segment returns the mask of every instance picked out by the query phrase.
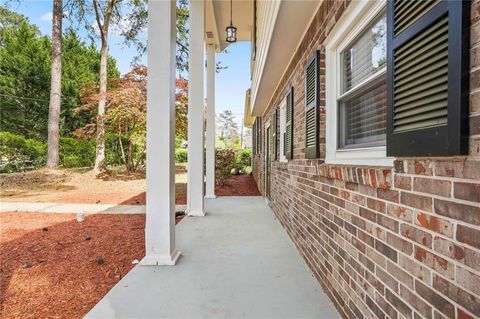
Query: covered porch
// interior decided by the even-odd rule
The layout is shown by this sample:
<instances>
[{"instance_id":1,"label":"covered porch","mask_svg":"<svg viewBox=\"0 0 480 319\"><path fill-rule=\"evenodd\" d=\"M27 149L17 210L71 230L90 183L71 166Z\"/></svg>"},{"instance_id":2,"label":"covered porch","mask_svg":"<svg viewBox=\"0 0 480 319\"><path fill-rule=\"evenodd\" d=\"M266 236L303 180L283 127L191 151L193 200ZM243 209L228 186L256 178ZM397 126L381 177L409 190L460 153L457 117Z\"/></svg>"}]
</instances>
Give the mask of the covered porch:
<instances>
[{"instance_id":1,"label":"covered porch","mask_svg":"<svg viewBox=\"0 0 480 319\"><path fill-rule=\"evenodd\" d=\"M148 39L147 148L147 180L145 246L145 258L123 279L87 314L87 318L317 318L337 318L339 315L308 269L302 258L262 197L215 197L215 80L216 66L215 55L227 47L224 29L233 22L237 29L236 41L252 41L252 56L257 55L261 65L266 65L269 40L275 32L266 26L273 26L277 16L287 21L291 15L307 14L311 6L307 1L300 11L286 1L282 11L274 2L264 2L262 9L256 12L255 1L190 0L188 147L188 168L187 217L175 227L175 194L174 173L175 113L176 1L151 0L149 4ZM258 16L266 23L257 31L253 20ZM276 56L287 62L294 49ZM252 98L261 90L266 92L267 88L254 87ZM290 33L300 33L302 28L293 28ZM252 76L258 81L260 73Z\"/></svg>"},{"instance_id":2,"label":"covered porch","mask_svg":"<svg viewBox=\"0 0 480 319\"><path fill-rule=\"evenodd\" d=\"M123 279L87 314L86 318L340 318L335 308L309 271L300 255L282 227L261 197L221 197L213 200L208 198L204 206L209 212L208 217L187 217L176 228L178 238L177 243L182 249L182 256L174 267L157 267L137 266Z\"/></svg>"}]
</instances>

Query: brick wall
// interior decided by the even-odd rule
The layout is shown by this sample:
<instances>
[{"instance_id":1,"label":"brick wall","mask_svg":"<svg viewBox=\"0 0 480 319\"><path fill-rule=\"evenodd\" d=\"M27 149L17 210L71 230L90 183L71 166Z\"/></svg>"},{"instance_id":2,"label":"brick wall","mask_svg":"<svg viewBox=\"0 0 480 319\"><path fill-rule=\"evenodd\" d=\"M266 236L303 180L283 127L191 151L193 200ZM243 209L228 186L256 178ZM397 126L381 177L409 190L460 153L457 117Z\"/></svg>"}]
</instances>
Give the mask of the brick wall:
<instances>
[{"instance_id":1,"label":"brick wall","mask_svg":"<svg viewBox=\"0 0 480 319\"><path fill-rule=\"evenodd\" d=\"M465 157L397 159L393 168L325 165L322 158L315 160L306 160L304 156L304 65L316 49L321 51L320 74L320 132L321 156L325 155L325 63L322 43L350 1L324 1L269 105L264 118L269 118L293 84L295 91L294 122L294 159L287 163L273 162L272 167L271 207L301 253L310 269L344 318L472 318L480 316L480 0L474 0L472 4L470 106L470 155ZM254 157L254 175L263 194L263 153Z\"/></svg>"}]
</instances>

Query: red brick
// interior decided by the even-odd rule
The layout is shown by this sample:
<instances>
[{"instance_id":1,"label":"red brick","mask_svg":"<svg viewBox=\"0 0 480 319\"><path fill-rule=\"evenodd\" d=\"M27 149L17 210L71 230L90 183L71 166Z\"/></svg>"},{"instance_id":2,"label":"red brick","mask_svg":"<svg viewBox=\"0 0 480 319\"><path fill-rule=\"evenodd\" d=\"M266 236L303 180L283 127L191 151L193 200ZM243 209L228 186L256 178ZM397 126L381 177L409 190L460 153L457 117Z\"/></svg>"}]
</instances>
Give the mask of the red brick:
<instances>
[{"instance_id":1,"label":"red brick","mask_svg":"<svg viewBox=\"0 0 480 319\"><path fill-rule=\"evenodd\" d=\"M416 246L415 249L415 258L432 269L450 279L454 278L455 269L453 264L447 260L420 247Z\"/></svg>"},{"instance_id":2,"label":"red brick","mask_svg":"<svg viewBox=\"0 0 480 319\"><path fill-rule=\"evenodd\" d=\"M398 260L398 254L396 250L387 245L381 241L377 240L375 240L375 247L377 251L378 251L391 260L395 262Z\"/></svg>"},{"instance_id":3,"label":"red brick","mask_svg":"<svg viewBox=\"0 0 480 319\"><path fill-rule=\"evenodd\" d=\"M469 119L470 134L472 135L476 135L480 134L480 114L478 115L471 115ZM480 80L480 75L479 77ZM478 73L480 74L480 72Z\"/></svg>"},{"instance_id":4,"label":"red brick","mask_svg":"<svg viewBox=\"0 0 480 319\"><path fill-rule=\"evenodd\" d=\"M440 215L459 220L472 224L476 225L480 225L480 207L472 206L445 200L435 199L434 204L435 213Z\"/></svg>"},{"instance_id":5,"label":"red brick","mask_svg":"<svg viewBox=\"0 0 480 319\"><path fill-rule=\"evenodd\" d=\"M387 289L386 292L386 299L404 316L408 318L412 318L412 309L395 294L391 292L391 291Z\"/></svg>"},{"instance_id":6,"label":"red brick","mask_svg":"<svg viewBox=\"0 0 480 319\"><path fill-rule=\"evenodd\" d=\"M375 210L379 212L384 213L386 212L386 206L385 202L377 200L371 198L367 198L367 207L371 209Z\"/></svg>"},{"instance_id":7,"label":"red brick","mask_svg":"<svg viewBox=\"0 0 480 319\"><path fill-rule=\"evenodd\" d=\"M457 266L456 269L456 283L460 286L479 296L480 296L480 276L472 272L467 270L464 268Z\"/></svg>"},{"instance_id":8,"label":"red brick","mask_svg":"<svg viewBox=\"0 0 480 319\"><path fill-rule=\"evenodd\" d=\"M376 275L379 279L382 282L393 291L396 292L398 292L398 281L389 274L379 267L377 267L375 271L376 271Z\"/></svg>"},{"instance_id":9,"label":"red brick","mask_svg":"<svg viewBox=\"0 0 480 319\"><path fill-rule=\"evenodd\" d=\"M375 301L386 314L388 317L389 318L397 318L398 316L397 310L388 303L379 293L375 293Z\"/></svg>"},{"instance_id":10,"label":"red brick","mask_svg":"<svg viewBox=\"0 0 480 319\"><path fill-rule=\"evenodd\" d=\"M402 176L397 174L397 175L394 176L394 184L396 188L404 189L405 190L411 190L411 178L407 176Z\"/></svg>"},{"instance_id":11,"label":"red brick","mask_svg":"<svg viewBox=\"0 0 480 319\"><path fill-rule=\"evenodd\" d=\"M400 296L411 306L416 310L424 317L428 319L432 319L432 307L420 298L413 292L401 285L400 286Z\"/></svg>"},{"instance_id":12,"label":"red brick","mask_svg":"<svg viewBox=\"0 0 480 319\"><path fill-rule=\"evenodd\" d=\"M377 215L377 223L382 226L394 232L398 233L399 231L399 222L395 220L384 215L378 214Z\"/></svg>"},{"instance_id":13,"label":"red brick","mask_svg":"<svg viewBox=\"0 0 480 319\"><path fill-rule=\"evenodd\" d=\"M470 87L471 89L476 88L480 88L480 69L475 71L474 71L470 73Z\"/></svg>"},{"instance_id":14,"label":"red brick","mask_svg":"<svg viewBox=\"0 0 480 319\"><path fill-rule=\"evenodd\" d=\"M397 173L403 173L405 172L404 167L404 161L396 159L394 162L394 172Z\"/></svg>"},{"instance_id":15,"label":"red brick","mask_svg":"<svg viewBox=\"0 0 480 319\"><path fill-rule=\"evenodd\" d=\"M415 223L425 228L438 233L443 234L449 237L453 237L454 225L447 220L431 215L424 213L418 213L416 217Z\"/></svg>"},{"instance_id":16,"label":"red brick","mask_svg":"<svg viewBox=\"0 0 480 319\"><path fill-rule=\"evenodd\" d=\"M457 225L456 237L458 241L474 247L478 249L480 249L480 230L461 225Z\"/></svg>"},{"instance_id":17,"label":"red brick","mask_svg":"<svg viewBox=\"0 0 480 319\"><path fill-rule=\"evenodd\" d=\"M455 302L459 304L466 309L474 314L480 314L480 298L478 295L476 296L466 291L445 279L437 275L434 275L433 284L433 288L445 295Z\"/></svg>"},{"instance_id":18,"label":"red brick","mask_svg":"<svg viewBox=\"0 0 480 319\"><path fill-rule=\"evenodd\" d=\"M410 225L406 224L401 224L400 227L400 231L403 236L408 238L412 240L429 248L433 247L432 246L432 235L424 231Z\"/></svg>"},{"instance_id":19,"label":"red brick","mask_svg":"<svg viewBox=\"0 0 480 319\"><path fill-rule=\"evenodd\" d=\"M443 180L439 180L428 178L423 178L415 177L413 181L413 189L414 191L447 197L450 197L451 191L451 182Z\"/></svg>"},{"instance_id":20,"label":"red brick","mask_svg":"<svg viewBox=\"0 0 480 319\"><path fill-rule=\"evenodd\" d=\"M383 189L379 188L378 190L377 188L377 197L384 200L397 203L399 202L399 192L397 191L392 190L388 189Z\"/></svg>"},{"instance_id":21,"label":"red brick","mask_svg":"<svg viewBox=\"0 0 480 319\"><path fill-rule=\"evenodd\" d=\"M431 284L431 275L432 271L431 268L430 268L414 259L412 259L401 254L399 256L399 265L405 270L409 273L416 278L421 280L427 284Z\"/></svg>"},{"instance_id":22,"label":"red brick","mask_svg":"<svg viewBox=\"0 0 480 319\"><path fill-rule=\"evenodd\" d=\"M425 160L408 160L407 163L407 173L409 174L422 175L427 175L431 176L432 174L431 161Z\"/></svg>"},{"instance_id":23,"label":"red brick","mask_svg":"<svg viewBox=\"0 0 480 319\"><path fill-rule=\"evenodd\" d=\"M413 244L405 240L400 237L390 233L388 233L387 236L387 243L391 246L408 255L411 255L413 251Z\"/></svg>"},{"instance_id":24,"label":"red brick","mask_svg":"<svg viewBox=\"0 0 480 319\"><path fill-rule=\"evenodd\" d=\"M480 184L472 183L468 183L456 182L454 185L454 197L457 198L469 201L476 202L480 202Z\"/></svg>"},{"instance_id":25,"label":"red brick","mask_svg":"<svg viewBox=\"0 0 480 319\"><path fill-rule=\"evenodd\" d=\"M367 294L366 299L366 303L367 305L375 315L377 319L378 318L381 319L385 318L385 314L374 302Z\"/></svg>"},{"instance_id":26,"label":"red brick","mask_svg":"<svg viewBox=\"0 0 480 319\"><path fill-rule=\"evenodd\" d=\"M440 237L435 237L434 244L434 250L439 253L445 256L449 257L458 261L480 272L480 252L474 250L467 247L462 247L458 245L453 242Z\"/></svg>"},{"instance_id":27,"label":"red brick","mask_svg":"<svg viewBox=\"0 0 480 319\"><path fill-rule=\"evenodd\" d=\"M448 160L437 161L435 165L435 174L439 176L456 177L460 178L473 179L480 179L480 161L468 159L464 160Z\"/></svg>"},{"instance_id":28,"label":"red brick","mask_svg":"<svg viewBox=\"0 0 480 319\"><path fill-rule=\"evenodd\" d=\"M362 207L360 207L359 215L362 217L367 219L373 222L376 222L376 216L378 214L370 210L366 209Z\"/></svg>"},{"instance_id":29,"label":"red brick","mask_svg":"<svg viewBox=\"0 0 480 319\"><path fill-rule=\"evenodd\" d=\"M475 112L480 112L480 92L475 92L477 93L471 93L469 97L470 112L472 113ZM477 59L480 64L480 46L475 49L475 53L476 51L478 55Z\"/></svg>"},{"instance_id":30,"label":"red brick","mask_svg":"<svg viewBox=\"0 0 480 319\"><path fill-rule=\"evenodd\" d=\"M472 316L474 315L469 314L460 308L457 308L457 319L476 319Z\"/></svg>"},{"instance_id":31,"label":"red brick","mask_svg":"<svg viewBox=\"0 0 480 319\"><path fill-rule=\"evenodd\" d=\"M432 199L433 198L424 196L406 192L401 192L401 203L405 205L425 211L430 212L432 212Z\"/></svg>"},{"instance_id":32,"label":"red brick","mask_svg":"<svg viewBox=\"0 0 480 319\"><path fill-rule=\"evenodd\" d=\"M403 207L391 204L387 204L387 214L395 218L400 219L407 222L413 222L413 211L410 209Z\"/></svg>"},{"instance_id":33,"label":"red brick","mask_svg":"<svg viewBox=\"0 0 480 319\"><path fill-rule=\"evenodd\" d=\"M436 292L425 285L416 279L415 284L415 291L442 313L451 318L455 316L455 312L454 305L446 299Z\"/></svg>"},{"instance_id":34,"label":"red brick","mask_svg":"<svg viewBox=\"0 0 480 319\"><path fill-rule=\"evenodd\" d=\"M395 264L391 262L387 262L387 270L390 275L404 285L412 289L413 289L413 279L412 275L407 272L399 267Z\"/></svg>"}]
</instances>

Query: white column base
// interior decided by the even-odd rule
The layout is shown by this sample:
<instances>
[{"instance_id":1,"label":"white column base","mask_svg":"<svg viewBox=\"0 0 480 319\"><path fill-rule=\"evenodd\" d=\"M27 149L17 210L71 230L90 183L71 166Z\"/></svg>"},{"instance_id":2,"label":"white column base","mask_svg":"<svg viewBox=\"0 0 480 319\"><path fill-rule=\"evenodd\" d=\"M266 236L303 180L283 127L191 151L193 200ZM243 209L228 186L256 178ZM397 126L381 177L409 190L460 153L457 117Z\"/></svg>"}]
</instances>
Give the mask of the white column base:
<instances>
[{"instance_id":1,"label":"white column base","mask_svg":"<svg viewBox=\"0 0 480 319\"><path fill-rule=\"evenodd\" d=\"M181 255L181 251L175 250L171 255L151 254L146 256L140 261L139 265L144 266L158 266L169 265L167 266L175 265L177 261Z\"/></svg>"},{"instance_id":2,"label":"white column base","mask_svg":"<svg viewBox=\"0 0 480 319\"><path fill-rule=\"evenodd\" d=\"M204 211L192 211L189 209L188 208L185 212L186 215L192 217L202 217L206 216L206 212Z\"/></svg>"},{"instance_id":3,"label":"white column base","mask_svg":"<svg viewBox=\"0 0 480 319\"><path fill-rule=\"evenodd\" d=\"M218 197L215 195L205 195L204 198L207 199L215 199Z\"/></svg>"}]
</instances>

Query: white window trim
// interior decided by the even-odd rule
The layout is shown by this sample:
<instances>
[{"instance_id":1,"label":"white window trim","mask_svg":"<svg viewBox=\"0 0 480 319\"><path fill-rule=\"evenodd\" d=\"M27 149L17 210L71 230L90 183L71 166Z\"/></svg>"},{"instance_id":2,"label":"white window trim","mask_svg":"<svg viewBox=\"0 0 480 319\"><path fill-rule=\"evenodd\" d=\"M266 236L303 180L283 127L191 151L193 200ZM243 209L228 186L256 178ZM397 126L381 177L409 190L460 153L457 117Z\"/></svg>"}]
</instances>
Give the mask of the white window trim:
<instances>
[{"instance_id":1,"label":"white window trim","mask_svg":"<svg viewBox=\"0 0 480 319\"><path fill-rule=\"evenodd\" d=\"M268 162L267 153L267 149L269 152L270 148L268 144L267 145L267 140L269 140L271 136L267 137L268 128L269 129L271 125L270 121L267 121L264 128L265 136L263 143L264 147L264 187L265 193L264 197L266 200L267 204L269 203L268 198L266 194L267 184L267 176L266 172L267 168L266 167ZM273 141L269 141L270 143ZM270 174L271 176L271 172L270 170ZM269 154L270 156L272 155L270 154Z\"/></svg>"},{"instance_id":2,"label":"white window trim","mask_svg":"<svg viewBox=\"0 0 480 319\"><path fill-rule=\"evenodd\" d=\"M338 120L337 116L338 110L337 103L337 99L340 95L340 88L339 84L340 70L339 55L372 21L386 6L386 0L374 1L362 0L352 2L331 31L325 43L326 63L326 144L326 154L325 163L330 164L362 165L375 166L393 166L394 158L386 156L386 146L358 148L354 149L338 149Z\"/></svg>"},{"instance_id":3,"label":"white window trim","mask_svg":"<svg viewBox=\"0 0 480 319\"><path fill-rule=\"evenodd\" d=\"M279 113L279 124L280 122L279 129L280 127L279 133L280 137L279 141L279 151L280 149L279 157L279 161L282 162L288 162L288 160L284 154L284 134L286 131L286 96L282 101L279 108L280 112Z\"/></svg>"}]
</instances>

